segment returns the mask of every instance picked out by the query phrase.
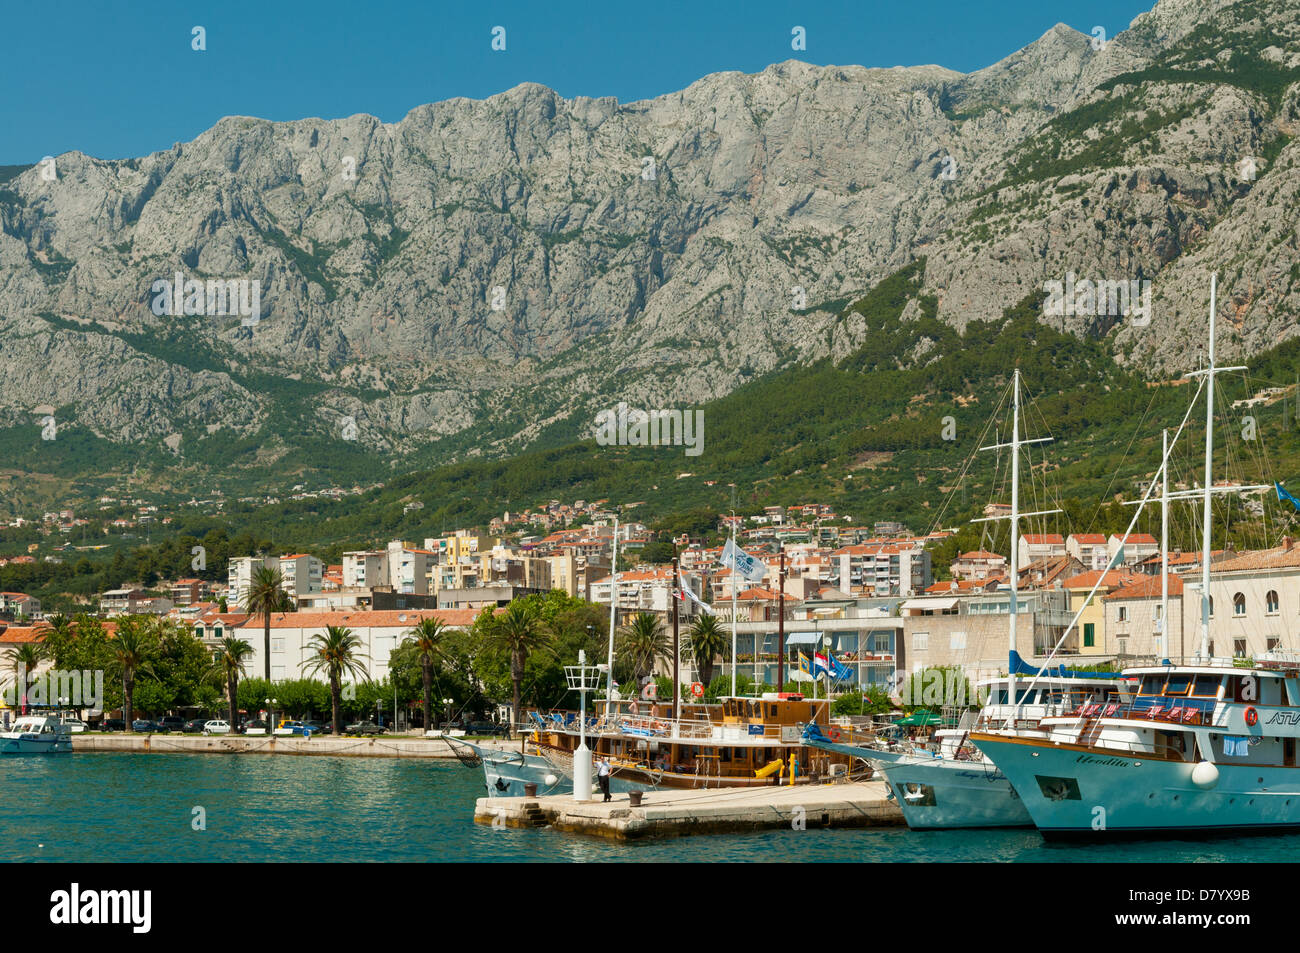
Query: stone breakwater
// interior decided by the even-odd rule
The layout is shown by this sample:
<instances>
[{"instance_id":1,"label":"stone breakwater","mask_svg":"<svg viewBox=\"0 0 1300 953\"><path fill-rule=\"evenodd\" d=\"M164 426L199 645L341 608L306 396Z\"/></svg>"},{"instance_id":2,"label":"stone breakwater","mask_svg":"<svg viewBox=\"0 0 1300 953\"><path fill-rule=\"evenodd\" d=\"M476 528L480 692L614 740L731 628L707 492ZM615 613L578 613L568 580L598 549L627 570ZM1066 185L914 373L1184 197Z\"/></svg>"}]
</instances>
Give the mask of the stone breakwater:
<instances>
[{"instance_id":1,"label":"stone breakwater","mask_svg":"<svg viewBox=\"0 0 1300 953\"><path fill-rule=\"evenodd\" d=\"M308 739L297 737L173 735L169 734L127 735L86 735L73 735L73 752L260 754L277 754L311 756L385 757L446 759L456 757L446 740L435 738L401 737L346 738L319 737ZM512 743L484 741L477 744L505 749Z\"/></svg>"}]
</instances>

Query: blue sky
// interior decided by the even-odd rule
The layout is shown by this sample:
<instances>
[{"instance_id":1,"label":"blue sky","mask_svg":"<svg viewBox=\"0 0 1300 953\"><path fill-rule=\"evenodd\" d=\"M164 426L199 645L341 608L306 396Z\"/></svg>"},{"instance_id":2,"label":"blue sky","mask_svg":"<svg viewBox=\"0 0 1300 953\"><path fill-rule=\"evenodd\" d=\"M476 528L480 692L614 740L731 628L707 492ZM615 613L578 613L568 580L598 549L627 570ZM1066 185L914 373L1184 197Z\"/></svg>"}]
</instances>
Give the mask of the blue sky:
<instances>
[{"instance_id":1,"label":"blue sky","mask_svg":"<svg viewBox=\"0 0 1300 953\"><path fill-rule=\"evenodd\" d=\"M11 0L5 6L6 35L0 42L0 164L27 163L74 149L107 159L141 155L193 138L223 116L235 114L278 120L368 113L395 122L418 104L460 96L483 98L526 81L543 83L565 96L615 96L623 103L681 89L707 73L723 70L757 71L792 57L813 63L888 66L934 63L965 72L988 65L1037 38L1059 21L1088 34L1098 24L1112 37L1154 0L916 0L912 2L733 0L729 2L482 2L459 5L385 0L221 0L214 2L72 0L56 5ZM791 29L806 27L807 51L791 50ZM191 29L206 27L206 52L191 50ZM491 29L506 27L506 51L491 51Z\"/></svg>"}]
</instances>

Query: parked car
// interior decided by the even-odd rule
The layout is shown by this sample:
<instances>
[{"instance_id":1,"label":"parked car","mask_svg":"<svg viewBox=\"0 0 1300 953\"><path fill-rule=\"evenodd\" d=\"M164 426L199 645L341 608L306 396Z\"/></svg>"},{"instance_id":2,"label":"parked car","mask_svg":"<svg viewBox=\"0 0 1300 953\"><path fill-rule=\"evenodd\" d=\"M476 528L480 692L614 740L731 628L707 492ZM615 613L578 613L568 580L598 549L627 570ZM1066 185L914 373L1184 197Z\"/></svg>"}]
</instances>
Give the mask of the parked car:
<instances>
[{"instance_id":1,"label":"parked car","mask_svg":"<svg viewBox=\"0 0 1300 953\"><path fill-rule=\"evenodd\" d=\"M103 719L99 726L99 730L106 732L121 731L126 731L126 725L124 719Z\"/></svg>"},{"instance_id":2,"label":"parked car","mask_svg":"<svg viewBox=\"0 0 1300 953\"><path fill-rule=\"evenodd\" d=\"M376 735L385 732L387 729L371 721L364 721L345 726L343 733L353 735Z\"/></svg>"},{"instance_id":3,"label":"parked car","mask_svg":"<svg viewBox=\"0 0 1300 953\"><path fill-rule=\"evenodd\" d=\"M267 722L263 720L245 721L241 728L242 733L252 735L263 735L267 734Z\"/></svg>"},{"instance_id":4,"label":"parked car","mask_svg":"<svg viewBox=\"0 0 1300 953\"><path fill-rule=\"evenodd\" d=\"M181 730L184 733L201 733L208 719L204 718L199 718L190 720L185 722Z\"/></svg>"},{"instance_id":5,"label":"parked car","mask_svg":"<svg viewBox=\"0 0 1300 953\"><path fill-rule=\"evenodd\" d=\"M65 716L61 719L61 723L65 729L74 734L87 732L88 727L84 722L74 716Z\"/></svg>"},{"instance_id":6,"label":"parked car","mask_svg":"<svg viewBox=\"0 0 1300 953\"><path fill-rule=\"evenodd\" d=\"M218 734L226 734L230 732L230 724L224 720L208 720L204 725L203 730L203 734L207 735Z\"/></svg>"},{"instance_id":7,"label":"parked car","mask_svg":"<svg viewBox=\"0 0 1300 953\"><path fill-rule=\"evenodd\" d=\"M320 734L328 734L332 733L332 728L331 724L314 721L307 721L303 723L304 727L310 730L313 735Z\"/></svg>"},{"instance_id":8,"label":"parked car","mask_svg":"<svg viewBox=\"0 0 1300 953\"><path fill-rule=\"evenodd\" d=\"M287 721L282 721L275 729L273 733L277 736L282 736L301 735L303 732L303 722L299 721Z\"/></svg>"},{"instance_id":9,"label":"parked car","mask_svg":"<svg viewBox=\"0 0 1300 953\"><path fill-rule=\"evenodd\" d=\"M138 733L153 733L158 731L158 727L156 723L147 719L134 719L131 726L131 731Z\"/></svg>"},{"instance_id":10,"label":"parked car","mask_svg":"<svg viewBox=\"0 0 1300 953\"><path fill-rule=\"evenodd\" d=\"M183 731L185 723L185 719L180 716L165 716L158 721L158 730L161 732L179 732Z\"/></svg>"},{"instance_id":11,"label":"parked car","mask_svg":"<svg viewBox=\"0 0 1300 953\"><path fill-rule=\"evenodd\" d=\"M465 724L465 734L472 736L495 736L508 734L506 726L491 722L470 722Z\"/></svg>"}]
</instances>

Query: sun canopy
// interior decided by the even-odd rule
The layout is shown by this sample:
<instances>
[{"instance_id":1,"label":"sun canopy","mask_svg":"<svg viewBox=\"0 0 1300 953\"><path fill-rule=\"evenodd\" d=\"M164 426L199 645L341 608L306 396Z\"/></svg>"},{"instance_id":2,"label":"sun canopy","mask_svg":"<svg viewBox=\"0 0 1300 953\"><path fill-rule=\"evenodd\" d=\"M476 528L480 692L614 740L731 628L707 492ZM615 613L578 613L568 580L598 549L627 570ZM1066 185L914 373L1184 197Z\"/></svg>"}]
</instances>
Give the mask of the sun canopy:
<instances>
[{"instance_id":1,"label":"sun canopy","mask_svg":"<svg viewBox=\"0 0 1300 953\"><path fill-rule=\"evenodd\" d=\"M814 632L801 632L786 634L785 641L787 645L814 645L818 644L820 638L818 634Z\"/></svg>"}]
</instances>

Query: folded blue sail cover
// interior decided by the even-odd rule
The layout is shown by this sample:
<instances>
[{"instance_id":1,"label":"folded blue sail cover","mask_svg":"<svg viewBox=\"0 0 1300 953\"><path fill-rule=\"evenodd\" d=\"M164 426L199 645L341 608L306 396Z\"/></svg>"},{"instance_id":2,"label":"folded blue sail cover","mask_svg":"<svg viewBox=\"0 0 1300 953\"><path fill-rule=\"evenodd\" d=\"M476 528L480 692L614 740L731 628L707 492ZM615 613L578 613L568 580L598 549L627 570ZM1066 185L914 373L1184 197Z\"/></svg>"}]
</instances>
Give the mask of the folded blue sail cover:
<instances>
[{"instance_id":1,"label":"folded blue sail cover","mask_svg":"<svg viewBox=\"0 0 1300 953\"><path fill-rule=\"evenodd\" d=\"M1009 652L1009 674L1020 675L1073 678L1119 679L1124 676L1119 672L1103 672L1067 670L1063 665L1052 667L1046 667L1041 669L1031 666L1022 659L1018 652L1013 651Z\"/></svg>"}]
</instances>

